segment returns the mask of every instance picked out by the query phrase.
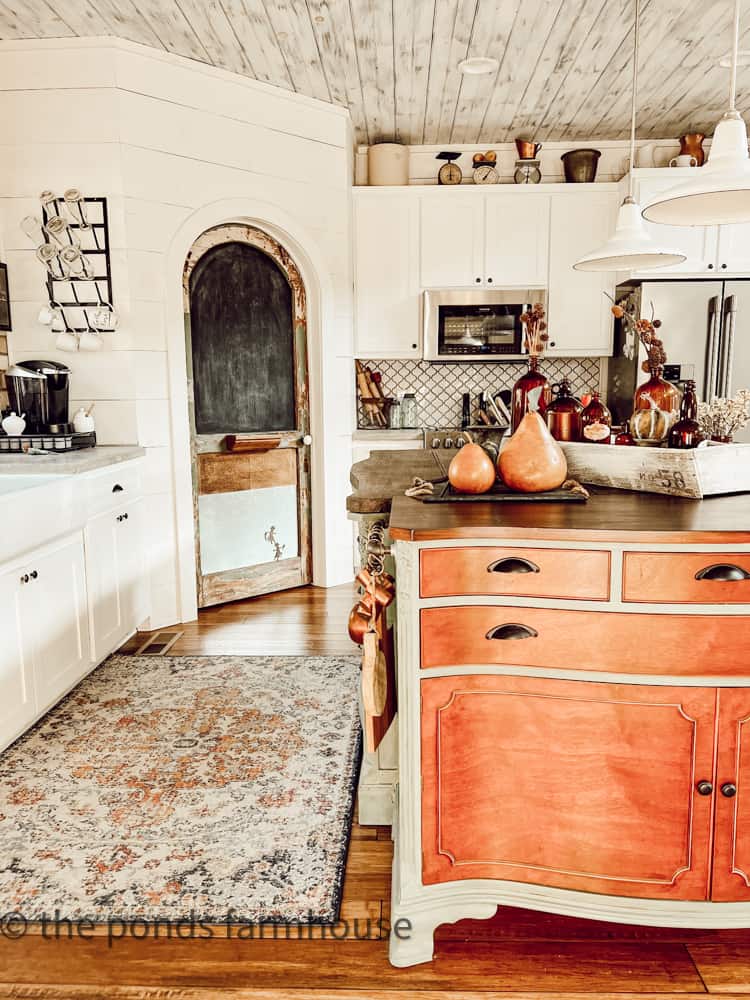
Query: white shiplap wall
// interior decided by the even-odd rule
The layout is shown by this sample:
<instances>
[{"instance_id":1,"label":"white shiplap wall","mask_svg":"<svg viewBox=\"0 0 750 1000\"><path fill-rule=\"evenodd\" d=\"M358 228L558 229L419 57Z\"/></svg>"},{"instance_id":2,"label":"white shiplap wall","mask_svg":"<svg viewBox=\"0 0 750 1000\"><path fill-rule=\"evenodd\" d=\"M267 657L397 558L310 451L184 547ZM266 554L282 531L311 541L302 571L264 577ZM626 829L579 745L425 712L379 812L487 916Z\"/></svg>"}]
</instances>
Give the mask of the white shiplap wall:
<instances>
[{"instance_id":1,"label":"white shiplap wall","mask_svg":"<svg viewBox=\"0 0 750 1000\"><path fill-rule=\"evenodd\" d=\"M329 585L351 579L351 555L335 543L348 535L345 512L354 406L351 372L351 285L349 235L352 138L348 115L342 110L175 56L113 39L62 39L0 43L0 237L9 266L14 325L10 348L13 360L39 356L63 359L73 367L72 403L96 401L97 430L101 443L139 443L147 447L148 547L151 561L152 625L160 626L191 616L190 548L186 534L186 413L180 380L183 329L174 253L195 219L205 228L233 217L293 221L295 244L307 258L307 272L320 278L320 297L311 288L314 308L311 353L314 448L313 459L315 583ZM37 194L46 187L61 191L70 185L109 199L115 304L123 319L106 350L96 354L57 355L48 332L35 322L44 295L43 272L18 224L23 216L38 209Z\"/></svg>"}]
</instances>

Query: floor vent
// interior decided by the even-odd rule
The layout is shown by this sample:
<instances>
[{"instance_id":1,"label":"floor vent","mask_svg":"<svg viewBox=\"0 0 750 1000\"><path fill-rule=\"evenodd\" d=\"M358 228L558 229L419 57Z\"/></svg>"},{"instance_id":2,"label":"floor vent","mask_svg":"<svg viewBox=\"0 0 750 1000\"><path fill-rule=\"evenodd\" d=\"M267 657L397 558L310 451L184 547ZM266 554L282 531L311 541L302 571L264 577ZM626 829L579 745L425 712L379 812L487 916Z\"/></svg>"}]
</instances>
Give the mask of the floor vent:
<instances>
[{"instance_id":1,"label":"floor vent","mask_svg":"<svg viewBox=\"0 0 750 1000\"><path fill-rule=\"evenodd\" d=\"M177 641L185 633L182 631L161 631L148 638L145 643L136 651L135 655L164 655Z\"/></svg>"}]
</instances>

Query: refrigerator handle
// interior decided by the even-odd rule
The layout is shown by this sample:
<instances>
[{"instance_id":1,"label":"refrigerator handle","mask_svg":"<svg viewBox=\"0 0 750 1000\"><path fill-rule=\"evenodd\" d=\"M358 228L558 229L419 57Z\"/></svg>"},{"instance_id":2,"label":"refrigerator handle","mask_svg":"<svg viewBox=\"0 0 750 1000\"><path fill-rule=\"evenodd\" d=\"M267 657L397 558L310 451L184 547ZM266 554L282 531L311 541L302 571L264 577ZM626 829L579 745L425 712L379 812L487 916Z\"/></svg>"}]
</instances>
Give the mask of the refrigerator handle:
<instances>
[{"instance_id":1,"label":"refrigerator handle","mask_svg":"<svg viewBox=\"0 0 750 1000\"><path fill-rule=\"evenodd\" d=\"M714 296L709 300L708 309L708 324L706 358L703 392L705 401L710 401L717 393L719 378L719 358L720 336L719 322L720 304L718 296Z\"/></svg>"},{"instance_id":2,"label":"refrigerator handle","mask_svg":"<svg viewBox=\"0 0 750 1000\"><path fill-rule=\"evenodd\" d=\"M722 321L721 348L721 362L719 386L717 394L722 397L729 397L731 393L732 374L734 355L734 342L737 307L737 297L729 294L724 301Z\"/></svg>"}]
</instances>

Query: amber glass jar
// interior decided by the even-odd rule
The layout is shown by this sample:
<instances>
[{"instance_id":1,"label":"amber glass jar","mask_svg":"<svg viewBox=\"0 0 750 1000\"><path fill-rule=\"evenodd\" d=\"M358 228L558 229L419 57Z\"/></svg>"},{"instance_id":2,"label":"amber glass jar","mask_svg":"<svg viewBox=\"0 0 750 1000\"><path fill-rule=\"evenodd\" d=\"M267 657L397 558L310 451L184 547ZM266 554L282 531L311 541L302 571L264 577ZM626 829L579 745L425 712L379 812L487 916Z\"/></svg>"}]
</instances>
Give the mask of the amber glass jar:
<instances>
[{"instance_id":1,"label":"amber glass jar","mask_svg":"<svg viewBox=\"0 0 750 1000\"><path fill-rule=\"evenodd\" d=\"M674 385L663 378L663 367L651 368L648 380L636 388L634 396L634 410L659 410L666 414L672 414L671 422L676 421L680 407L680 392Z\"/></svg>"},{"instance_id":2,"label":"amber glass jar","mask_svg":"<svg viewBox=\"0 0 750 1000\"><path fill-rule=\"evenodd\" d=\"M685 384L685 388L680 408L679 420L671 427L668 438L668 447L678 449L689 449L697 447L703 438L697 418L698 410L698 404L695 389L697 384L692 380L688 380Z\"/></svg>"},{"instance_id":3,"label":"amber glass jar","mask_svg":"<svg viewBox=\"0 0 750 1000\"><path fill-rule=\"evenodd\" d=\"M582 415L582 435L584 442L608 444L610 441L612 420L610 411L601 400L599 391L594 391L590 402L584 409Z\"/></svg>"},{"instance_id":4,"label":"amber glass jar","mask_svg":"<svg viewBox=\"0 0 750 1000\"><path fill-rule=\"evenodd\" d=\"M512 432L516 431L521 421L528 411L528 395L534 389L541 387L542 391L539 400L538 412L544 420L546 412L551 400L551 387L549 381L538 369L538 357L531 355L529 359L529 370L517 380L512 389Z\"/></svg>"},{"instance_id":5,"label":"amber glass jar","mask_svg":"<svg viewBox=\"0 0 750 1000\"><path fill-rule=\"evenodd\" d=\"M580 441L582 430L582 420L583 406L579 400L571 394L569 381L564 378L557 386L553 386L556 396L547 408L546 415L547 426L554 439L560 441Z\"/></svg>"}]
</instances>

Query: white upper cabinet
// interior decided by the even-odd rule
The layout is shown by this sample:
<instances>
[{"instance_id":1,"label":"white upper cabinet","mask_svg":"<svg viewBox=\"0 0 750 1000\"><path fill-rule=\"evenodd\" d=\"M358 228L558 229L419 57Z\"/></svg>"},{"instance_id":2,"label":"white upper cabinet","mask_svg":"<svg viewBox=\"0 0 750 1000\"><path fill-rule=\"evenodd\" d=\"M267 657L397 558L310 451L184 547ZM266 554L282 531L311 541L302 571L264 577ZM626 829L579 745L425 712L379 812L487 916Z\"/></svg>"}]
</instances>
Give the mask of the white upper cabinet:
<instances>
[{"instance_id":1,"label":"white upper cabinet","mask_svg":"<svg viewBox=\"0 0 750 1000\"><path fill-rule=\"evenodd\" d=\"M466 198L467 192L455 191L444 188L420 198L420 283L423 288L443 288L479 286L485 283L484 242L485 221L484 212L484 200L481 196Z\"/></svg>"},{"instance_id":2,"label":"white upper cabinet","mask_svg":"<svg viewBox=\"0 0 750 1000\"><path fill-rule=\"evenodd\" d=\"M421 358L420 295L418 271L418 203L406 192L385 193L375 190L354 193L355 356L367 358Z\"/></svg>"},{"instance_id":3,"label":"white upper cabinet","mask_svg":"<svg viewBox=\"0 0 750 1000\"><path fill-rule=\"evenodd\" d=\"M717 258L719 276L724 276L728 274L746 276L750 273L750 224L737 224L735 225L724 225L719 227Z\"/></svg>"},{"instance_id":4,"label":"white upper cabinet","mask_svg":"<svg viewBox=\"0 0 750 1000\"><path fill-rule=\"evenodd\" d=\"M589 189L565 192L553 198L551 207L548 318L550 340L547 353L554 356L610 356L612 349L613 325L610 309L611 303L604 293L615 294L616 272L589 272L573 270L573 264L577 259L603 243L612 234L618 202L617 193L613 191L601 192Z\"/></svg>"},{"instance_id":5,"label":"white upper cabinet","mask_svg":"<svg viewBox=\"0 0 750 1000\"><path fill-rule=\"evenodd\" d=\"M485 197L485 255L484 274L487 285L498 287L546 288L548 281L550 198L540 193L515 192L509 195L491 192Z\"/></svg>"}]
</instances>

